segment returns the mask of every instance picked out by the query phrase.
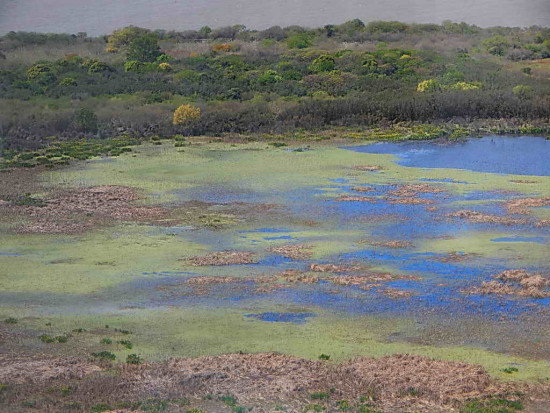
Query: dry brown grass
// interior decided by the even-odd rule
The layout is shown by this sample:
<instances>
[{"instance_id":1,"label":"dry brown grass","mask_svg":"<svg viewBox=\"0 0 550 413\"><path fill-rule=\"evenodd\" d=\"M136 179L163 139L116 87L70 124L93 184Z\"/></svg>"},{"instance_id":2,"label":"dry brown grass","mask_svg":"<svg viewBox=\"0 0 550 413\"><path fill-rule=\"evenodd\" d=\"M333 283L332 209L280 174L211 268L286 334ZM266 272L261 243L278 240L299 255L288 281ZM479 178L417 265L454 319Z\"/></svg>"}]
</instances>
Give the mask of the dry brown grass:
<instances>
[{"instance_id":1,"label":"dry brown grass","mask_svg":"<svg viewBox=\"0 0 550 413\"><path fill-rule=\"evenodd\" d=\"M449 214L446 216L457 218L466 219L474 223L493 223L505 225L519 225L528 223L527 219L522 219L505 216L486 214L477 211L469 210L461 210L454 213Z\"/></svg>"},{"instance_id":2,"label":"dry brown grass","mask_svg":"<svg viewBox=\"0 0 550 413\"><path fill-rule=\"evenodd\" d=\"M358 267L350 267L334 264L310 264L309 270L315 272L322 272L339 273L346 272L359 271L362 269Z\"/></svg>"},{"instance_id":3,"label":"dry brown grass","mask_svg":"<svg viewBox=\"0 0 550 413\"><path fill-rule=\"evenodd\" d=\"M344 195L346 196L341 196L335 199L338 202L368 202L373 203L378 202L378 198L370 197L360 196Z\"/></svg>"},{"instance_id":4,"label":"dry brown grass","mask_svg":"<svg viewBox=\"0 0 550 413\"><path fill-rule=\"evenodd\" d=\"M417 205L430 205L435 203L434 201L430 199L418 198L385 198L392 204L396 204Z\"/></svg>"},{"instance_id":5,"label":"dry brown grass","mask_svg":"<svg viewBox=\"0 0 550 413\"><path fill-rule=\"evenodd\" d=\"M99 186L80 189L74 189L62 192L55 196L44 200L45 206L18 205L10 204L2 207L30 218L30 222L21 227L18 231L22 233L77 233L113 221L153 221L169 217L169 210L158 207L132 205L139 198L135 189L121 186Z\"/></svg>"},{"instance_id":6,"label":"dry brown grass","mask_svg":"<svg viewBox=\"0 0 550 413\"><path fill-rule=\"evenodd\" d=\"M350 189L356 192L370 192L374 191L374 188L366 186L355 186Z\"/></svg>"},{"instance_id":7,"label":"dry brown grass","mask_svg":"<svg viewBox=\"0 0 550 413\"><path fill-rule=\"evenodd\" d=\"M273 412L276 405L286 405L288 412L302 412L306 404L311 403L311 393L324 392L330 398L325 402L329 411L341 411L335 404L337 400L357 400L361 397L368 399L372 409L387 412L405 411L446 412L459 407L468 399L488 397L520 390L534 398L548 400L549 385L512 383L502 384L494 381L481 366L459 362L435 360L427 357L412 355L395 355L378 358L360 357L339 363L311 360L275 353L245 354L241 353L169 360L165 362L130 365L124 364L110 365L110 371L103 371L98 367L82 360L32 359L32 363L41 362L50 368L44 370L39 368L26 376L19 376L17 381L2 381L2 383L17 383L3 390L0 408L19 405L28 399L40 401L33 411L58 411L67 401L78 401L82 411L90 411L93 405L102 404L115 406L122 401L134 402L140 400L186 398L192 400L192 405L209 406L206 411L230 411L216 400L218 395L231 395L237 399L239 404L251 408L256 412ZM92 366L78 374L69 376L52 371L51 365L69 365ZM0 366L9 368L11 372L23 363L25 371L29 373L28 360L0 358ZM55 396L56 389L71 389L69 394ZM201 401L205 395L212 395L212 401ZM129 407L125 407L113 412L127 412Z\"/></svg>"},{"instance_id":8,"label":"dry brown grass","mask_svg":"<svg viewBox=\"0 0 550 413\"><path fill-rule=\"evenodd\" d=\"M389 195L400 197L415 197L421 193L440 193L445 192L443 188L433 185L422 183L418 183L416 184L408 184L400 186L399 188L388 192L388 196Z\"/></svg>"},{"instance_id":9,"label":"dry brown grass","mask_svg":"<svg viewBox=\"0 0 550 413\"><path fill-rule=\"evenodd\" d=\"M266 250L273 253L274 253L293 260L304 260L308 259L312 257L312 251L313 246L306 244L294 244L290 245L286 245L277 247L271 247Z\"/></svg>"},{"instance_id":10,"label":"dry brown grass","mask_svg":"<svg viewBox=\"0 0 550 413\"><path fill-rule=\"evenodd\" d=\"M254 253L243 251L222 251L220 252L213 252L203 256L192 257L187 260L191 265L198 266L218 266L225 265L248 264L254 264L258 262Z\"/></svg>"},{"instance_id":11,"label":"dry brown grass","mask_svg":"<svg viewBox=\"0 0 550 413\"><path fill-rule=\"evenodd\" d=\"M382 166L378 165L365 165L363 166L357 166L353 167L354 170L363 171L367 171L369 172L382 170L384 169Z\"/></svg>"},{"instance_id":12,"label":"dry brown grass","mask_svg":"<svg viewBox=\"0 0 550 413\"><path fill-rule=\"evenodd\" d=\"M0 355L0 383L6 384L15 383L33 383L46 382L53 379L59 379L82 378L93 373L103 370L98 366L82 360L76 359L47 358L6 355Z\"/></svg>"},{"instance_id":13,"label":"dry brown grass","mask_svg":"<svg viewBox=\"0 0 550 413\"><path fill-rule=\"evenodd\" d=\"M530 213L529 208L541 207L550 206L550 198L524 198L522 199L516 199L506 202L506 207L509 213L516 214L521 214L525 215Z\"/></svg>"},{"instance_id":14,"label":"dry brown grass","mask_svg":"<svg viewBox=\"0 0 550 413\"><path fill-rule=\"evenodd\" d=\"M412 243L408 241L397 240L391 241L376 241L366 240L362 240L358 242L362 244L367 244L372 246L376 246L395 249L402 249L412 247Z\"/></svg>"},{"instance_id":15,"label":"dry brown grass","mask_svg":"<svg viewBox=\"0 0 550 413\"><path fill-rule=\"evenodd\" d=\"M516 270L506 270L492 277L497 280L481 282L481 286L468 289L463 291L463 293L471 294L494 295L505 295L521 297L526 297L538 299L546 298L550 297L550 291L546 290L546 287L550 286L550 279L540 274L533 274L521 269Z\"/></svg>"},{"instance_id":16,"label":"dry brown grass","mask_svg":"<svg viewBox=\"0 0 550 413\"><path fill-rule=\"evenodd\" d=\"M258 403L265 405L267 401L295 402L306 401L310 393L319 391L330 392L338 399L354 400L367 393L373 397L378 408L386 410L417 407L425 411L426 407L452 407L469 398L478 397L493 393L498 387L482 367L465 363L434 360L423 356L403 355L388 356L377 359L362 356L337 365L319 361L315 361L274 353L257 354L236 354L202 357L191 359L176 359L163 364L153 364L123 369L122 375L133 383L137 389L165 391L172 388L183 387L195 393L232 394L242 403L252 405Z\"/></svg>"}]
</instances>

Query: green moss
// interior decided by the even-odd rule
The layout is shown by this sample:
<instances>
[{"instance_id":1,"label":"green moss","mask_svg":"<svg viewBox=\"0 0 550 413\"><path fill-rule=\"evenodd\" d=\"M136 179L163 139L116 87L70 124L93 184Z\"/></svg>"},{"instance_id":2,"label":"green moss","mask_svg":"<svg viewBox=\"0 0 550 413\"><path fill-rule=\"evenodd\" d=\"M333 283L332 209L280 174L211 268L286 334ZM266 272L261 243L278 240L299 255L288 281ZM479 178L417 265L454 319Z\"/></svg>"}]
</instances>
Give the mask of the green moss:
<instances>
[{"instance_id":1,"label":"green moss","mask_svg":"<svg viewBox=\"0 0 550 413\"><path fill-rule=\"evenodd\" d=\"M3 247L18 252L21 256L0 256L0 265L3 275L0 281L0 286L4 291L19 292L31 291L36 292L77 293L86 293L100 290L104 288L134 279L136 274L158 271L159 267L167 271L181 271L182 265L179 259L198 254L204 247L180 238L164 236L150 236L150 227L128 225L89 233L82 235L11 235L3 234L2 241ZM98 265L109 261L110 265Z\"/></svg>"}]
</instances>

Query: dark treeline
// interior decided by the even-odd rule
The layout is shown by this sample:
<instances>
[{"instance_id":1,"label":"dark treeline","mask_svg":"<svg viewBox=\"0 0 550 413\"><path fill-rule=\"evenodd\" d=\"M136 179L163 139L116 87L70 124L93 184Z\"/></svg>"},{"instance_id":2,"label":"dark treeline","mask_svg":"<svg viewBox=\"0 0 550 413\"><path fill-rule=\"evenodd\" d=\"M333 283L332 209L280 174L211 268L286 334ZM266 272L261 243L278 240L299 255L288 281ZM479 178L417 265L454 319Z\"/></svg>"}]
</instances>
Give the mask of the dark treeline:
<instances>
[{"instance_id":1,"label":"dark treeline","mask_svg":"<svg viewBox=\"0 0 550 413\"><path fill-rule=\"evenodd\" d=\"M547 59L550 55L550 29L538 27L524 29L500 27L485 29L463 23L407 24L396 22L363 22L354 20L341 25L329 25L318 29L273 27L263 31L249 30L242 26L177 32L153 31L135 27L124 28L104 37L88 38L84 32L75 35L11 32L0 39L0 143L4 149L38 148L53 140L79 138L102 139L122 134L169 137L175 134L270 133L290 133L298 129L325 129L335 127L366 127L404 122L448 122L465 123L481 119L505 119L521 122L547 123L550 113L550 86ZM174 110L182 104L200 108L200 116L174 125L172 121Z\"/></svg>"}]
</instances>

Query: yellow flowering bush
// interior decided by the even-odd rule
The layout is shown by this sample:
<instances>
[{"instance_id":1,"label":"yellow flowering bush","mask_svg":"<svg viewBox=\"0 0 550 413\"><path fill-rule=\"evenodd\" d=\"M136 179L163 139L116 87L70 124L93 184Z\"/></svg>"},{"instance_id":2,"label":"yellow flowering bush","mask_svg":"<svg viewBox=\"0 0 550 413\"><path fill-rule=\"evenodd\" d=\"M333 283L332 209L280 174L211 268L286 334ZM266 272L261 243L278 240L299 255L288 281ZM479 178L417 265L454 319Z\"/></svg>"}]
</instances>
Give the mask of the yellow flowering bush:
<instances>
[{"instance_id":1,"label":"yellow flowering bush","mask_svg":"<svg viewBox=\"0 0 550 413\"><path fill-rule=\"evenodd\" d=\"M418 84L417 89L418 92L427 92L439 90L441 89L441 84L440 86L439 82L434 79L430 79L423 81Z\"/></svg>"},{"instance_id":2,"label":"yellow flowering bush","mask_svg":"<svg viewBox=\"0 0 550 413\"><path fill-rule=\"evenodd\" d=\"M201 109L195 106L189 104L185 104L178 107L175 111L173 115L173 125L184 125L192 123L194 121L199 119L201 115Z\"/></svg>"}]
</instances>

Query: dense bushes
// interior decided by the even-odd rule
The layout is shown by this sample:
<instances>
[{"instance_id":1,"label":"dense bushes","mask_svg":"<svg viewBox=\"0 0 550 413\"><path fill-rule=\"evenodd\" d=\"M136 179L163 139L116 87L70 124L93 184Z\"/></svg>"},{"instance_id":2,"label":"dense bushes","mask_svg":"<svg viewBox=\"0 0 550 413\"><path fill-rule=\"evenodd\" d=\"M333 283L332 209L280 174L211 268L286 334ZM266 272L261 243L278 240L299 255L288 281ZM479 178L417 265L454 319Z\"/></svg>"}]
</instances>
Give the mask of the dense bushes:
<instances>
[{"instance_id":1,"label":"dense bushes","mask_svg":"<svg viewBox=\"0 0 550 413\"><path fill-rule=\"evenodd\" d=\"M267 132L285 132L300 128L325 128L337 126L360 126L400 122L467 121L480 118L548 121L550 85L545 69L506 61L550 56L550 30L538 27L526 29L508 28L483 29L463 23L446 22L441 25L422 25L393 22L363 22L357 19L340 25L330 25L317 29L275 26L263 31L253 31L241 26L180 32L155 31L134 27L122 28L103 38L89 38L84 35L53 35L30 33L10 33L0 39L6 58L0 62L0 149L41 148L53 139L68 140L80 138L102 139L123 134L134 136L170 136L176 133L203 134ZM21 63L12 56L27 48L40 55L47 55L51 48L62 50L76 45L93 44L97 53L86 58L68 52L62 58ZM178 107L201 108L200 116L193 116L193 122L174 122L174 112Z\"/></svg>"}]
</instances>

